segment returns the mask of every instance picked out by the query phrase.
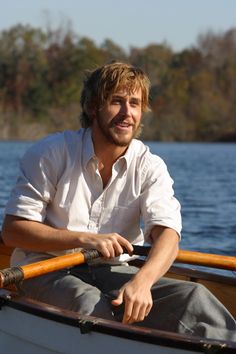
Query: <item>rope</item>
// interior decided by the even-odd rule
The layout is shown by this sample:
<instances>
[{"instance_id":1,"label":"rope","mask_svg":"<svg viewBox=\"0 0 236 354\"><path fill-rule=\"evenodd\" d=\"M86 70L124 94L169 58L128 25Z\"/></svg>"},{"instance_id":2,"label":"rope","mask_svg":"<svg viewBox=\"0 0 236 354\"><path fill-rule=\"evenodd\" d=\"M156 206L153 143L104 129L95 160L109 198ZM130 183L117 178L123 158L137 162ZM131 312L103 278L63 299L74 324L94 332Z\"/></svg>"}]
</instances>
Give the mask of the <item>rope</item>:
<instances>
[{"instance_id":1,"label":"rope","mask_svg":"<svg viewBox=\"0 0 236 354\"><path fill-rule=\"evenodd\" d=\"M24 274L21 268L19 267L14 267L10 268L7 268L1 271L0 273L3 287L10 286L8 285L16 284L20 283L23 279L24 278Z\"/></svg>"}]
</instances>

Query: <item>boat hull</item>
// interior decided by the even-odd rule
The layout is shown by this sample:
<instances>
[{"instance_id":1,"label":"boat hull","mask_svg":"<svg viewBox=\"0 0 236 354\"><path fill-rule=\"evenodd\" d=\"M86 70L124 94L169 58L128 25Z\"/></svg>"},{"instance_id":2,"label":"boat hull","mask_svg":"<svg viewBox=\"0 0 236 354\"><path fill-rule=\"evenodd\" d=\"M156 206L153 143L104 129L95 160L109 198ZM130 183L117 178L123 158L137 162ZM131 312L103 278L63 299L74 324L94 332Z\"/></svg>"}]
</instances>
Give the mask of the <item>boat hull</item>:
<instances>
[{"instance_id":1,"label":"boat hull","mask_svg":"<svg viewBox=\"0 0 236 354\"><path fill-rule=\"evenodd\" d=\"M81 316L77 313L68 311L20 296L13 288L9 290L0 290L0 353L7 354L47 354L51 353L74 354L90 353L97 354L103 354L108 350L113 354L127 353L132 354L142 353L146 354L215 353L236 353L236 343L211 340L146 328L129 325L88 316ZM166 275L174 278L202 283L212 291L236 318L236 281L235 277L222 276L193 269L174 266ZM9 260L12 250L0 243L0 268L5 268L9 266ZM143 260L135 260L137 266L143 265Z\"/></svg>"},{"instance_id":2,"label":"boat hull","mask_svg":"<svg viewBox=\"0 0 236 354\"><path fill-rule=\"evenodd\" d=\"M1 301L0 322L0 334L1 352L9 354L47 354L51 353L78 354L86 353L101 354L108 350L115 354L125 353L134 354L141 353L150 354L154 354L209 353L210 348L216 353L235 353L236 349L236 343L211 340L195 337L181 335L174 333L161 331L140 327L128 325L89 316L80 316L76 313L68 311L12 294L3 290L0 296Z\"/></svg>"}]
</instances>

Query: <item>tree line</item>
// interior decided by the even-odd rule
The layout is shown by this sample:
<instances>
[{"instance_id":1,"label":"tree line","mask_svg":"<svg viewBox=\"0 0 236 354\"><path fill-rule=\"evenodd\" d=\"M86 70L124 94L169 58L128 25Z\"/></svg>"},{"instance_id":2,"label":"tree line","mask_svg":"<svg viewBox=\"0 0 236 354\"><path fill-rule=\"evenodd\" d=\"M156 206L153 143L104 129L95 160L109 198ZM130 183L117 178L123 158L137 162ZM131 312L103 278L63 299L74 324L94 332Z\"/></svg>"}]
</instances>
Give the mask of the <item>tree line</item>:
<instances>
[{"instance_id":1,"label":"tree line","mask_svg":"<svg viewBox=\"0 0 236 354\"><path fill-rule=\"evenodd\" d=\"M174 52L168 44L150 44L143 48L131 47L128 52L108 38L99 47L92 39L85 37L80 37L70 29L60 28L53 30L44 30L30 26L17 25L7 30L0 32L0 139L35 139L51 132L67 129L78 129L80 125L79 118L80 111L79 100L85 71L96 67L112 60L124 61L143 68L148 75L151 81L150 103L152 111L146 114L142 136L146 140L175 141L236 141L236 28L220 33L208 32L199 36L195 45L180 52Z\"/></svg>"}]
</instances>

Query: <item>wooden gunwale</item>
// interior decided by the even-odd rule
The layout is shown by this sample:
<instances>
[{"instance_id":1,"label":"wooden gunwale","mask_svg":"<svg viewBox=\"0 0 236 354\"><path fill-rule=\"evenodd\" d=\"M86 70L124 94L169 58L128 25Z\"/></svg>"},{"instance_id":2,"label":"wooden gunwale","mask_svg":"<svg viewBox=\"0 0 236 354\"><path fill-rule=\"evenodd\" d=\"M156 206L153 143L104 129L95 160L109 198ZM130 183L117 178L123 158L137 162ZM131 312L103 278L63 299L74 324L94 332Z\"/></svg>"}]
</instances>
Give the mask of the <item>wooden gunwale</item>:
<instances>
[{"instance_id":1,"label":"wooden gunwale","mask_svg":"<svg viewBox=\"0 0 236 354\"><path fill-rule=\"evenodd\" d=\"M45 304L31 299L7 292L1 296L1 291L0 293L1 307L6 306L43 318L78 328L83 335L92 332L97 332L112 336L124 338L140 342L159 345L167 347L176 348L184 350L190 350L194 352L211 353L235 353L236 347L236 343L229 341L225 341L206 339L199 337L194 337L187 335L183 335L171 332L157 330L144 327L139 327L131 325L125 325L121 323L90 316L81 316L74 312L66 310L60 309L58 307Z\"/></svg>"}]
</instances>

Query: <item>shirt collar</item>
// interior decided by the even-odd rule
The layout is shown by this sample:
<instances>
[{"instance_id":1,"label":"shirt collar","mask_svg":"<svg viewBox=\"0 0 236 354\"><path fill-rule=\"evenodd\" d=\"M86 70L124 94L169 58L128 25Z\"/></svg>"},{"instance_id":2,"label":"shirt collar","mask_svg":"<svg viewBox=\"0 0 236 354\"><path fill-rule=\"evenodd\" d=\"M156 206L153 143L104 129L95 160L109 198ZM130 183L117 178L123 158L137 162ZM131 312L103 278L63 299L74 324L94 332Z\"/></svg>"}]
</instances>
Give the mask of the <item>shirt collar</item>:
<instances>
[{"instance_id":1,"label":"shirt collar","mask_svg":"<svg viewBox=\"0 0 236 354\"><path fill-rule=\"evenodd\" d=\"M84 130L83 144L83 167L86 167L88 163L91 159L96 159L96 155L95 155L93 143L91 133L91 128L88 128ZM132 139L132 140L127 150L124 155L119 158L118 161L124 160L126 163L126 168L130 163L132 159L134 148L135 150L136 139Z\"/></svg>"},{"instance_id":2,"label":"shirt collar","mask_svg":"<svg viewBox=\"0 0 236 354\"><path fill-rule=\"evenodd\" d=\"M96 158L95 155L92 139L91 134L91 130L92 129L88 128L84 130L83 143L82 147L83 151L83 155L82 153L83 159L83 167L85 168L90 160L94 158Z\"/></svg>"},{"instance_id":3,"label":"shirt collar","mask_svg":"<svg viewBox=\"0 0 236 354\"><path fill-rule=\"evenodd\" d=\"M132 159L133 155L134 148L135 144L135 139L132 139L132 140L125 153L119 160L121 159L125 160L126 164L126 166L130 166L129 165Z\"/></svg>"}]
</instances>

